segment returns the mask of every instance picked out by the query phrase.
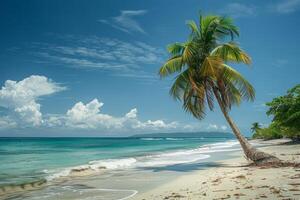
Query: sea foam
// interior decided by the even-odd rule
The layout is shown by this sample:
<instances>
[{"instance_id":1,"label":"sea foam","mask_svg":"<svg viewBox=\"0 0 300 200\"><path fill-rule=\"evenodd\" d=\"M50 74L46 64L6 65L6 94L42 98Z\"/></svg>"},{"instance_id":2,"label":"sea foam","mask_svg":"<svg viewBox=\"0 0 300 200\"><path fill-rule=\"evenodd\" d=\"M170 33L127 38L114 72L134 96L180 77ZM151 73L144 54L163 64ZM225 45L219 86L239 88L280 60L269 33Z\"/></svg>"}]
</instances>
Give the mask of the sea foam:
<instances>
[{"instance_id":1,"label":"sea foam","mask_svg":"<svg viewBox=\"0 0 300 200\"><path fill-rule=\"evenodd\" d=\"M190 163L198 162L198 161L206 159L210 157L209 153L220 152L232 151L239 150L239 148L232 148L238 145L238 142L233 140L232 141L222 142L204 145L203 145L198 148L186 150L180 150L169 152L158 153L144 156L115 159L96 160L88 162L87 164L73 167L65 168L58 171L45 170L43 171L49 175L46 177L47 181L51 181L59 178L71 176L78 176L87 175L98 172L102 170L111 170L131 168L140 168L157 167L174 165Z\"/></svg>"}]
</instances>

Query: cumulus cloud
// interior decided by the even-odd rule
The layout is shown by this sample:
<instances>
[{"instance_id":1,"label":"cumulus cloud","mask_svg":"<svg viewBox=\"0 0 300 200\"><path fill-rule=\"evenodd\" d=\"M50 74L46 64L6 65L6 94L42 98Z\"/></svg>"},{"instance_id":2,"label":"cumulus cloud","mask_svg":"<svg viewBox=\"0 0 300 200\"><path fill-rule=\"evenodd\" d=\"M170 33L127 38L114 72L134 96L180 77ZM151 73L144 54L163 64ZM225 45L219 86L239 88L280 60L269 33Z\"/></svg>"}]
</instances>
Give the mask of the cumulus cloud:
<instances>
[{"instance_id":1,"label":"cumulus cloud","mask_svg":"<svg viewBox=\"0 0 300 200\"><path fill-rule=\"evenodd\" d=\"M126 118L133 119L137 117L137 109L135 108L131 110L130 109L130 113L129 111L125 116Z\"/></svg>"},{"instance_id":2,"label":"cumulus cloud","mask_svg":"<svg viewBox=\"0 0 300 200\"><path fill-rule=\"evenodd\" d=\"M75 104L72 108L68 110L64 118L66 127L71 128L96 129L103 130L107 130L111 129L116 130L133 130L137 129L139 130L143 129L150 130L154 130L159 128L162 129L169 129L176 128L177 123L175 122L167 123L162 120L148 120L144 122L140 121L137 114L138 110L135 108L132 109L122 117L118 117L112 116L108 114L101 113L101 107L105 104L96 99L95 99L90 102L86 104L79 102Z\"/></svg>"},{"instance_id":3,"label":"cumulus cloud","mask_svg":"<svg viewBox=\"0 0 300 200\"><path fill-rule=\"evenodd\" d=\"M173 129L177 127L177 123L175 122L168 123L162 120L150 120L142 121L138 119L138 111L135 107L123 116L118 117L107 114L101 112L101 108L105 104L97 99L94 99L88 103L78 102L64 114L47 114L43 115L40 110L41 106L38 102L39 98L56 93L65 89L65 87L63 87L44 76L33 75L18 82L10 80L5 81L4 85L0 91L0 106L8 110L7 115L0 117L0 129L9 128L40 127L74 129L94 130L105 131L115 131L142 130Z\"/></svg>"},{"instance_id":4,"label":"cumulus cloud","mask_svg":"<svg viewBox=\"0 0 300 200\"><path fill-rule=\"evenodd\" d=\"M182 124L175 121L169 122L162 119L153 119L143 120L139 119L138 110L137 108L133 108L123 115L119 116L114 116L109 114L103 113L102 108L105 104L96 98L86 103L80 101L76 103L63 114L56 114L42 113L40 109L42 107L38 102L40 98L67 89L63 87L44 76L33 75L18 82L18 81L7 80L0 91L0 107L5 108L3 109L0 118L0 129L29 128L45 128L53 130L72 130L76 131L80 130L89 131L96 131L100 133L126 133L141 132L164 131L170 131L174 130L179 131L198 131L206 128L202 124L196 123L196 125L192 124ZM212 130L223 131L227 129L227 127L222 125L210 124L207 129Z\"/></svg>"},{"instance_id":5,"label":"cumulus cloud","mask_svg":"<svg viewBox=\"0 0 300 200\"><path fill-rule=\"evenodd\" d=\"M42 114L40 111L40 105L37 101L39 97L52 94L65 89L58 84L43 76L33 75L18 82L10 80L5 81L4 85L0 91L0 106L8 109L11 113L20 123L24 123L28 125L37 126L41 125L42 121ZM4 123L2 120L2 125Z\"/></svg>"},{"instance_id":6,"label":"cumulus cloud","mask_svg":"<svg viewBox=\"0 0 300 200\"><path fill-rule=\"evenodd\" d=\"M142 33L146 34L144 30L139 23L135 18L139 16L141 16L147 13L147 11L145 10L122 10L120 15L119 16L113 17L110 19L102 19L98 21L100 22L109 25L114 28L122 31L127 33L136 32Z\"/></svg>"},{"instance_id":7,"label":"cumulus cloud","mask_svg":"<svg viewBox=\"0 0 300 200\"><path fill-rule=\"evenodd\" d=\"M117 128L121 126L122 122L116 118L109 115L100 113L100 109L104 104L96 99L95 99L90 102L86 104L84 104L81 102L76 103L72 108L67 111L66 116L66 127L77 128L91 129L104 128L108 129L111 128Z\"/></svg>"}]
</instances>

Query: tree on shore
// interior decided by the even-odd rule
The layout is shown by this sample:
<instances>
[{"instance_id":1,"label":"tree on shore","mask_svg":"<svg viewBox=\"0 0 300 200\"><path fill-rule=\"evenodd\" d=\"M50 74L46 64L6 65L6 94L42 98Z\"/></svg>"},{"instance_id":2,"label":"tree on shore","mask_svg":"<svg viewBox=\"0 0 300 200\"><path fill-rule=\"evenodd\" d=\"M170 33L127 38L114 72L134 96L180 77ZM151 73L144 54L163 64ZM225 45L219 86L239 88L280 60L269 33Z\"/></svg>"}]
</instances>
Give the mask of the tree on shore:
<instances>
[{"instance_id":1,"label":"tree on shore","mask_svg":"<svg viewBox=\"0 0 300 200\"><path fill-rule=\"evenodd\" d=\"M257 122L255 122L252 124L251 131L252 133L256 133L261 129L261 125Z\"/></svg>"},{"instance_id":2,"label":"tree on shore","mask_svg":"<svg viewBox=\"0 0 300 200\"><path fill-rule=\"evenodd\" d=\"M162 78L175 73L177 75L170 90L170 95L176 99L182 101L184 110L190 113L196 118L202 120L205 116L205 111L207 107L212 111L214 108L214 101L216 100L224 116L241 145L247 159L251 160L257 164L262 164L272 162L279 162L279 159L271 155L258 150L252 146L241 133L237 126L229 115L232 106L240 104L242 100L254 100L255 96L255 91L251 84L237 71L228 64L233 63L243 63L247 65L251 64L251 59L247 53L240 48L238 44L233 39L239 36L239 30L233 23L232 18L211 15L205 16L199 16L199 25L194 21L189 21L187 24L191 30L191 32L186 42L180 43L175 43L168 46L168 50L170 57L159 70L159 74Z\"/></svg>"},{"instance_id":3,"label":"tree on shore","mask_svg":"<svg viewBox=\"0 0 300 200\"><path fill-rule=\"evenodd\" d=\"M275 98L270 102L266 103L266 104L269 108L267 112L268 117L269 116L273 116L272 122L270 126L268 128L276 127L275 128L280 132L282 136L293 139L294 140L300 140L300 84L298 84L292 88L288 90L286 95L280 96Z\"/></svg>"}]
</instances>

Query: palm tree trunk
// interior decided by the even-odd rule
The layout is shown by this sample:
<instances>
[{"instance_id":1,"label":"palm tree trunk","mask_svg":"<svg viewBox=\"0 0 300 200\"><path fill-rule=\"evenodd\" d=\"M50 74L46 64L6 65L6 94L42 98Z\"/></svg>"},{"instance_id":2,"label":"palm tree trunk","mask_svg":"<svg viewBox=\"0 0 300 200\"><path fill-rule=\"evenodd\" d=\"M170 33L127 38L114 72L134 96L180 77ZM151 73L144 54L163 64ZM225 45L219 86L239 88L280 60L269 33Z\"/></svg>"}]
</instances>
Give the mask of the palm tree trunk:
<instances>
[{"instance_id":1,"label":"palm tree trunk","mask_svg":"<svg viewBox=\"0 0 300 200\"><path fill-rule=\"evenodd\" d=\"M234 122L228 114L228 113L216 89L214 89L214 93L215 95L222 112L224 116L231 128L236 137L240 143L243 150L247 159L249 159L255 163L256 164L274 163L278 163L281 162L278 158L274 156L258 150L249 143L246 138L242 135L240 131Z\"/></svg>"}]
</instances>

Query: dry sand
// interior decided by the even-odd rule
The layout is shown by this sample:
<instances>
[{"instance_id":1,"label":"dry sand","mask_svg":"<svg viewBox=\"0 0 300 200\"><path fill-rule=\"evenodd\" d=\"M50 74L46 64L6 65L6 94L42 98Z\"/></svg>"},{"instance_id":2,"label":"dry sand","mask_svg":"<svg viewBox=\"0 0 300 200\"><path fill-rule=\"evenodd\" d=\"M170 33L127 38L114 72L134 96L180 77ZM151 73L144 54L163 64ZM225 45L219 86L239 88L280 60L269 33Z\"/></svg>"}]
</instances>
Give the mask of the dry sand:
<instances>
[{"instance_id":1,"label":"dry sand","mask_svg":"<svg viewBox=\"0 0 300 200\"><path fill-rule=\"evenodd\" d=\"M232 159L217 162L221 166L200 170L188 175L181 176L174 180L147 192L136 195L133 199L144 200L158 200L162 199L164 200L183 199L187 200L210 199L280 199L284 200L293 199L300 199L300 168L287 167L279 168L242 167L248 164L244 157ZM289 145L291 144L278 145L278 142L282 142L282 140L272 141L274 145L260 148L262 150L270 153L284 160L300 162L300 144ZM241 154L241 152L235 152L235 154Z\"/></svg>"}]
</instances>

